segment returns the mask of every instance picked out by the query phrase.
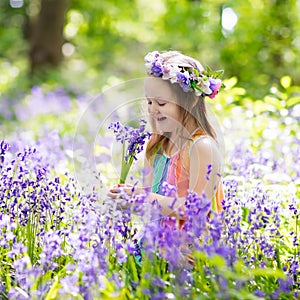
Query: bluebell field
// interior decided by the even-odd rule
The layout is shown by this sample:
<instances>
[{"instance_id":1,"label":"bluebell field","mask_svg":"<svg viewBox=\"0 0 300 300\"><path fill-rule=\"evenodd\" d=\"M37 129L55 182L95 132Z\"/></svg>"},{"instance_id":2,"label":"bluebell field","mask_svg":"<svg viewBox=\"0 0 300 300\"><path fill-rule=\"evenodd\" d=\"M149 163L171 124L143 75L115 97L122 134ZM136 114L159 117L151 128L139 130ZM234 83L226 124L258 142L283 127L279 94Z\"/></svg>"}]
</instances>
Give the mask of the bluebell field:
<instances>
[{"instance_id":1,"label":"bluebell field","mask_svg":"<svg viewBox=\"0 0 300 300\"><path fill-rule=\"evenodd\" d=\"M208 218L206 211L210 204L205 197L190 193L186 199L187 220L183 228L163 226L162 220L167 218L161 214L157 203L145 204L146 195L139 195L127 200L131 205L125 209L121 200L110 200L106 195L108 187L116 182L111 179L112 165L111 138L102 137L100 146L96 147L95 154L99 159L99 173L95 173L92 182L99 183L91 189L78 184L72 154L76 123L89 102L89 96L69 94L61 88L50 91L42 87L34 87L31 92L16 99L3 99L0 120L0 294L2 299L220 299L299 299L300 279L300 248L299 244L300 228L299 214L300 210L300 129L300 87L291 86L284 78L281 86L272 88L270 94L261 99L251 99L242 88L237 87L234 78L225 83L227 88L211 106L222 129L226 148L223 175L225 197L222 214L211 213ZM137 166L132 172L130 182L136 182L140 171ZM173 188L165 185L166 194ZM177 219L170 220L176 225Z\"/></svg>"}]
</instances>

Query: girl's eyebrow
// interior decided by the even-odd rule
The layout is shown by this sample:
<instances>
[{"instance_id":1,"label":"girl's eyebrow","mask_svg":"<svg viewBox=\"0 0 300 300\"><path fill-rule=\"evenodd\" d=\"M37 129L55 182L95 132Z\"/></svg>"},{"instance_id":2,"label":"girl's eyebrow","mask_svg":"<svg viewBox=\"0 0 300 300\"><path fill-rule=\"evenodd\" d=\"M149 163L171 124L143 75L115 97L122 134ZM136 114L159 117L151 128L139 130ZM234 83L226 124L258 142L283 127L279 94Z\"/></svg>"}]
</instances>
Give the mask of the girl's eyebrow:
<instances>
[{"instance_id":1,"label":"girl's eyebrow","mask_svg":"<svg viewBox=\"0 0 300 300\"><path fill-rule=\"evenodd\" d=\"M146 97L147 100L152 100L150 101L156 100L155 97L151 97L147 96Z\"/></svg>"},{"instance_id":2,"label":"girl's eyebrow","mask_svg":"<svg viewBox=\"0 0 300 300\"><path fill-rule=\"evenodd\" d=\"M150 101L148 100L155 101L160 104L168 102L168 101L165 100L160 98L153 97L149 97L146 95L145 94L146 100Z\"/></svg>"}]
</instances>

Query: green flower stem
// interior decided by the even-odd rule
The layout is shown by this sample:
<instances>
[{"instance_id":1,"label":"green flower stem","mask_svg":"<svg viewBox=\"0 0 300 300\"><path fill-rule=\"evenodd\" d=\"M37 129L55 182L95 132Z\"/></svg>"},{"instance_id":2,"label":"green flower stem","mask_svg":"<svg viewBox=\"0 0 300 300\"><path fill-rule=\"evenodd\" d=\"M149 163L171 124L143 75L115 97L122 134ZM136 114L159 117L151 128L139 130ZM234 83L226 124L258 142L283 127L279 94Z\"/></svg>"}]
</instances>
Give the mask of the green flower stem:
<instances>
[{"instance_id":1,"label":"green flower stem","mask_svg":"<svg viewBox=\"0 0 300 300\"><path fill-rule=\"evenodd\" d=\"M122 152L122 156L121 169L121 173L119 183L121 184L125 183L126 177L126 172L129 172L125 170L126 166L126 163L124 155L125 155L125 142L123 143Z\"/></svg>"},{"instance_id":2,"label":"green flower stem","mask_svg":"<svg viewBox=\"0 0 300 300\"><path fill-rule=\"evenodd\" d=\"M119 182L120 184L124 184L128 175L130 169L134 160L134 157L130 155L128 161L125 160L125 143L123 143L122 154L121 174Z\"/></svg>"},{"instance_id":3,"label":"green flower stem","mask_svg":"<svg viewBox=\"0 0 300 300\"><path fill-rule=\"evenodd\" d=\"M120 183L123 184L125 183L127 177L132 164L134 159L133 157L130 157L129 161L128 162L128 163L122 161L122 166L121 170Z\"/></svg>"}]
</instances>

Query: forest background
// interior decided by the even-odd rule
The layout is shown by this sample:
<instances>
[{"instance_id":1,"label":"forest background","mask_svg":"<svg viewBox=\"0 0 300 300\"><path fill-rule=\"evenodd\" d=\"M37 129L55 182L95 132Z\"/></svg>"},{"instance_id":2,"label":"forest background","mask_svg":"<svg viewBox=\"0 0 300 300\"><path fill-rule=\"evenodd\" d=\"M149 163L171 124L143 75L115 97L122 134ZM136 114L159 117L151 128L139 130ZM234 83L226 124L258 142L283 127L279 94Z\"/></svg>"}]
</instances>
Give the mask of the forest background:
<instances>
[{"instance_id":1,"label":"forest background","mask_svg":"<svg viewBox=\"0 0 300 300\"><path fill-rule=\"evenodd\" d=\"M300 67L299 55L300 47L300 3L296 0L284 0L227 1L217 0L190 1L142 0L126 1L38 0L1 0L0 5L0 96L27 90L37 84L61 85L70 90L74 89L93 94L99 93L104 85L112 85L128 79L144 76L143 59L145 53L154 50L178 50L195 57L212 68L225 70L224 78L236 77L239 83L254 100L269 94L271 86L278 85L281 77L288 75L292 78L295 85L299 85L300 79L299 71Z\"/></svg>"}]
</instances>

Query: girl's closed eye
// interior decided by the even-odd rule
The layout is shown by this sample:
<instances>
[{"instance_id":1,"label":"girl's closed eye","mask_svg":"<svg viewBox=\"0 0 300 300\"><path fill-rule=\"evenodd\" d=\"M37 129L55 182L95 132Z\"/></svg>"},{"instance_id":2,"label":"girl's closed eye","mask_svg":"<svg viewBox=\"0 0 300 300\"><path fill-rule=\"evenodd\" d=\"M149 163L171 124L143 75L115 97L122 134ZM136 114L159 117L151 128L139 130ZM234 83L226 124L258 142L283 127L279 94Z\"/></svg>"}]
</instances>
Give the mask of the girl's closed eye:
<instances>
[{"instance_id":1,"label":"girl's closed eye","mask_svg":"<svg viewBox=\"0 0 300 300\"><path fill-rule=\"evenodd\" d=\"M165 102L160 102L156 101L157 105L162 107L163 106L167 103ZM147 104L150 105L152 105L152 100L147 100Z\"/></svg>"}]
</instances>

